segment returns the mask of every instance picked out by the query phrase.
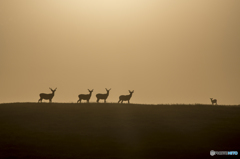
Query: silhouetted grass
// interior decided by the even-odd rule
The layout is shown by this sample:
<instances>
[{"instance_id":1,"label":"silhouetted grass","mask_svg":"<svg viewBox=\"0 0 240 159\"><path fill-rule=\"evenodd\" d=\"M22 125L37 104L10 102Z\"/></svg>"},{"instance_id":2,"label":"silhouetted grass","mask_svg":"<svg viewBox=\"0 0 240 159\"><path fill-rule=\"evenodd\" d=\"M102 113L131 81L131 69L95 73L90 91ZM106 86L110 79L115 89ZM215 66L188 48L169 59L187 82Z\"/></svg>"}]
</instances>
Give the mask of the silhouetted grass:
<instances>
[{"instance_id":1,"label":"silhouetted grass","mask_svg":"<svg viewBox=\"0 0 240 159\"><path fill-rule=\"evenodd\" d=\"M118 159L123 158L205 158L210 157L210 150L223 151L230 151L240 150L240 129L239 125L240 121L240 106L218 106L195 104L191 105L171 104L154 105L103 103L84 103L80 104L72 103L8 103L0 105L0 158L22 158L26 159L31 158L57 159L86 158L102 158L107 159L114 158Z\"/></svg>"}]
</instances>

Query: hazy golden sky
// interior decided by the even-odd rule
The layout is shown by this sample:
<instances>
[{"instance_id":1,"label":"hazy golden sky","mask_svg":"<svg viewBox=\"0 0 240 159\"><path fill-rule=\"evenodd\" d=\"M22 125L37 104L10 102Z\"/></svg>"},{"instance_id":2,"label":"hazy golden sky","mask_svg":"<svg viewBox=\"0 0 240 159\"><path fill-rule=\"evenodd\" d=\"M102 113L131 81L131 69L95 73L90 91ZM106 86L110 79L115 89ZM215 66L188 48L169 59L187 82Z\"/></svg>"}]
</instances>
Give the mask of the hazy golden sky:
<instances>
[{"instance_id":1,"label":"hazy golden sky","mask_svg":"<svg viewBox=\"0 0 240 159\"><path fill-rule=\"evenodd\" d=\"M88 93L87 89L94 89L90 102L96 102L96 93L106 93L105 88L112 88L107 102L117 102L119 95L129 94L127 90L134 90L131 103L147 103L152 104L171 103L200 103L205 104L210 103L210 97L217 98L219 104L240 104L240 0L234 0L67 0L0 0L0 103L7 102L37 102L39 98L39 93L50 93L49 87L58 88L52 102L77 102L79 94Z\"/></svg>"}]
</instances>

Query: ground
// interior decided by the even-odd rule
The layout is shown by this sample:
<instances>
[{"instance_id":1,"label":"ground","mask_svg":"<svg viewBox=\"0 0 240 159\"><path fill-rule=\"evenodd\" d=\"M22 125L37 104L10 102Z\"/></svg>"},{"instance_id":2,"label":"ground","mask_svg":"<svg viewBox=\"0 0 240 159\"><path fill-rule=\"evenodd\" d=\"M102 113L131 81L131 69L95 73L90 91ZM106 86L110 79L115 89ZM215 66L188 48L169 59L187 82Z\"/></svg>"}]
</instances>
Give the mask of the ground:
<instances>
[{"instance_id":1,"label":"ground","mask_svg":"<svg viewBox=\"0 0 240 159\"><path fill-rule=\"evenodd\" d=\"M221 151L240 151L240 129L239 125L240 121L240 106L186 105L149 105L131 104L101 103L84 103L80 104L68 103L11 103L7 104L0 104L0 158L19 158L26 159L30 158L55 159L66 159L82 158L86 159L95 158L109 159L113 158L118 159L129 159L137 158L141 159L168 158L211 158L210 154L210 150ZM224 156L214 156L219 158Z\"/></svg>"}]
</instances>

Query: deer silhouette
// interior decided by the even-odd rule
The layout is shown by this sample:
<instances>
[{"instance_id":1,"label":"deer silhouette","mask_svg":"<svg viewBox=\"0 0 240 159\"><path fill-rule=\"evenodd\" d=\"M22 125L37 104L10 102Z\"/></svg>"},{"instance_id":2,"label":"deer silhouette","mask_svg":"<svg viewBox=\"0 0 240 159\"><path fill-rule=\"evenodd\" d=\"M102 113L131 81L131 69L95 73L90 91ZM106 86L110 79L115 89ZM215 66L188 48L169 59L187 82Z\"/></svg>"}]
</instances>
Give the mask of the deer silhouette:
<instances>
[{"instance_id":1,"label":"deer silhouette","mask_svg":"<svg viewBox=\"0 0 240 159\"><path fill-rule=\"evenodd\" d=\"M97 104L101 98L102 99L103 99L106 104L106 99L107 99L109 95L109 91L111 90L111 87L108 91L108 89L105 88L107 92L106 94L96 94L97 100Z\"/></svg>"},{"instance_id":2,"label":"deer silhouette","mask_svg":"<svg viewBox=\"0 0 240 159\"><path fill-rule=\"evenodd\" d=\"M50 88L49 89L53 92L51 94L47 94L43 93L39 94L40 98L38 101L39 104L40 100L42 103L42 99L49 100L49 104L50 103L52 102L52 98L53 98L56 90L58 88L55 88L55 90L54 90Z\"/></svg>"},{"instance_id":3,"label":"deer silhouette","mask_svg":"<svg viewBox=\"0 0 240 159\"><path fill-rule=\"evenodd\" d=\"M123 101L128 101L129 104L130 102L129 103L131 96L132 98L132 93L134 93L134 90L132 91L129 90L129 93L131 94L127 95L123 95L119 96L119 99L118 104L121 100L121 103L123 103Z\"/></svg>"},{"instance_id":4,"label":"deer silhouette","mask_svg":"<svg viewBox=\"0 0 240 159\"><path fill-rule=\"evenodd\" d=\"M87 100L87 102L88 104L91 97L93 90L94 89L90 90L88 88L89 94L79 94L78 98L79 96L79 100L76 102L79 103L80 102L81 104L81 100Z\"/></svg>"},{"instance_id":5,"label":"deer silhouette","mask_svg":"<svg viewBox=\"0 0 240 159\"><path fill-rule=\"evenodd\" d=\"M214 102L216 106L217 104L217 99L210 98L210 99L212 103L213 106L214 104Z\"/></svg>"}]
</instances>

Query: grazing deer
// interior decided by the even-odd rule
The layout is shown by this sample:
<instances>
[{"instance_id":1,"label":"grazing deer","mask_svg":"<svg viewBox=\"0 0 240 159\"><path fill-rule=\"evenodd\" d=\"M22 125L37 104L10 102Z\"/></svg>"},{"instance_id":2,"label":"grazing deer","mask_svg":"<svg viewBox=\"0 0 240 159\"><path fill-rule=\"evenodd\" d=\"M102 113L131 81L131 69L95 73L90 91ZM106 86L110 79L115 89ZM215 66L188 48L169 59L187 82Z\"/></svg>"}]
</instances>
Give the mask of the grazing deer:
<instances>
[{"instance_id":1,"label":"grazing deer","mask_svg":"<svg viewBox=\"0 0 240 159\"><path fill-rule=\"evenodd\" d=\"M131 97L132 97L132 93L134 93L134 89L131 93L130 89L129 92L131 94L127 95L123 95L119 96L119 99L118 104L121 100L121 103L123 103L123 101L128 101L128 104Z\"/></svg>"},{"instance_id":2,"label":"grazing deer","mask_svg":"<svg viewBox=\"0 0 240 159\"><path fill-rule=\"evenodd\" d=\"M79 96L79 101L78 99L77 103L80 102L81 104L81 100L87 100L88 104L91 97L93 90L92 88L91 92L88 88L88 91L91 93L87 94L79 94L78 98Z\"/></svg>"},{"instance_id":3,"label":"grazing deer","mask_svg":"<svg viewBox=\"0 0 240 159\"><path fill-rule=\"evenodd\" d=\"M212 103L213 106L215 102L216 106L217 104L217 99L210 98L210 99Z\"/></svg>"},{"instance_id":4,"label":"grazing deer","mask_svg":"<svg viewBox=\"0 0 240 159\"><path fill-rule=\"evenodd\" d=\"M103 99L106 104L106 99L107 99L109 95L109 91L111 90L111 87L108 91L108 89L105 88L107 92L106 94L98 94L96 95L97 99L97 104L101 98L102 99Z\"/></svg>"},{"instance_id":5,"label":"grazing deer","mask_svg":"<svg viewBox=\"0 0 240 159\"><path fill-rule=\"evenodd\" d=\"M39 103L41 101L42 103L42 99L49 100L49 103L53 102L52 101L52 97L53 99L56 89L58 88L55 88L55 90L52 90L50 87L49 89L53 92L51 94L47 94L43 93L39 94L40 98L38 101Z\"/></svg>"}]
</instances>

